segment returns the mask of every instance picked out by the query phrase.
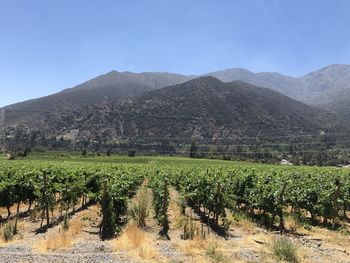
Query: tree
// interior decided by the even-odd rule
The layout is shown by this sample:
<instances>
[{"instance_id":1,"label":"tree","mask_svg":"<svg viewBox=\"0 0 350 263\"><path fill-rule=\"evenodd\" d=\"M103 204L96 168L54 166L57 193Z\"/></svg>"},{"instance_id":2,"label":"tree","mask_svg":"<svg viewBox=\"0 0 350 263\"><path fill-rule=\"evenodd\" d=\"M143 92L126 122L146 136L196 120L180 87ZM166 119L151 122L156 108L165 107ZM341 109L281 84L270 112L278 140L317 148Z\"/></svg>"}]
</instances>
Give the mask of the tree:
<instances>
[{"instance_id":1,"label":"tree","mask_svg":"<svg viewBox=\"0 0 350 263\"><path fill-rule=\"evenodd\" d=\"M197 158L198 156L198 149L199 151L198 143L194 140L192 140L190 150L190 158Z\"/></svg>"},{"instance_id":2,"label":"tree","mask_svg":"<svg viewBox=\"0 0 350 263\"><path fill-rule=\"evenodd\" d=\"M128 152L128 156L131 157L135 157L136 155L136 150L134 149L129 149Z\"/></svg>"},{"instance_id":3,"label":"tree","mask_svg":"<svg viewBox=\"0 0 350 263\"><path fill-rule=\"evenodd\" d=\"M9 160L10 159L14 159L19 156L26 157L26 156L30 149L30 138L29 134L26 130L23 125L19 125L14 128L6 132L5 145L5 151L8 155Z\"/></svg>"}]
</instances>

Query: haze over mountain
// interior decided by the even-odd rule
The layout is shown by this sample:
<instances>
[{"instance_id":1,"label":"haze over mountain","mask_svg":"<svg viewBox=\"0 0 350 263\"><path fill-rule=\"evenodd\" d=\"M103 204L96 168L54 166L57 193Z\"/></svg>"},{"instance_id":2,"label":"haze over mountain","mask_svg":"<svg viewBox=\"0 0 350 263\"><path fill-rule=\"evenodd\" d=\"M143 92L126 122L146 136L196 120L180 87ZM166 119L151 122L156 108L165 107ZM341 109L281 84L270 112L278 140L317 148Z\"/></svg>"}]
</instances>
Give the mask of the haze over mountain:
<instances>
[{"instance_id":1,"label":"haze over mountain","mask_svg":"<svg viewBox=\"0 0 350 263\"><path fill-rule=\"evenodd\" d=\"M325 104L334 103L339 99L342 99L342 97L346 92L350 90L350 65L334 64L316 71L310 73L299 79L301 79L305 84L307 89L307 96L304 101L319 105Z\"/></svg>"},{"instance_id":2,"label":"haze over mountain","mask_svg":"<svg viewBox=\"0 0 350 263\"><path fill-rule=\"evenodd\" d=\"M350 65L344 65L334 64L310 73L298 78L283 75L279 73L273 73L267 72L259 73L255 73L242 69L232 69L214 72L206 74L215 77L225 82L239 80L250 83L254 85L271 88L283 94L311 105L318 105L327 104L337 100L338 98L344 90L350 90Z\"/></svg>"},{"instance_id":3,"label":"haze over mountain","mask_svg":"<svg viewBox=\"0 0 350 263\"><path fill-rule=\"evenodd\" d=\"M213 72L206 74L206 75L215 77L224 82L229 82L233 81L238 80L249 83L253 85L270 88L292 98L302 101L306 101L304 99L306 96L306 88L304 84L300 79L287 76L277 73L264 72L260 73L254 73L245 69L237 68L220 71Z\"/></svg>"}]
</instances>

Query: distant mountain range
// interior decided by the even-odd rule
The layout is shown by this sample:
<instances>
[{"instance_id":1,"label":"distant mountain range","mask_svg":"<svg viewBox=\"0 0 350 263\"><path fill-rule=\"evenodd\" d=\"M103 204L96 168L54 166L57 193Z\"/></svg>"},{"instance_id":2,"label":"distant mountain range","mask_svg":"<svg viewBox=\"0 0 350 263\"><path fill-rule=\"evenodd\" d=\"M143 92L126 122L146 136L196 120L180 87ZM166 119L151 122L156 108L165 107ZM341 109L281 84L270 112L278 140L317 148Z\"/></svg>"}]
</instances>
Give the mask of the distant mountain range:
<instances>
[{"instance_id":1,"label":"distant mountain range","mask_svg":"<svg viewBox=\"0 0 350 263\"><path fill-rule=\"evenodd\" d=\"M181 137L190 138L194 136L202 140L214 140L218 138L236 138L250 136L281 136L307 134L317 134L324 130L329 123L325 123L326 112L299 102L270 89L255 86L239 81L224 83L213 77L208 76L198 78L184 83L148 92L136 98L116 102L92 109L85 113L74 117L77 121L66 125L66 131L58 131L62 133L67 132L66 136L73 131L79 131L76 138L80 139L101 140L101 133L104 140L113 140L113 138L177 138ZM52 126L57 127L62 125L53 124Z\"/></svg>"},{"instance_id":2,"label":"distant mountain range","mask_svg":"<svg viewBox=\"0 0 350 263\"><path fill-rule=\"evenodd\" d=\"M190 76L168 73L138 73L113 71L74 87L52 95L11 105L4 107L6 114L6 125L22 124L32 129L43 129L53 134L67 138L78 138L95 139L103 133L106 139L127 136L196 136L208 138L238 136L253 136L262 135L266 136L283 135L314 134L329 129L349 119L350 111L350 65L332 65L301 77L296 78L276 73L255 73L242 69L232 69L214 72L199 76Z\"/></svg>"}]
</instances>

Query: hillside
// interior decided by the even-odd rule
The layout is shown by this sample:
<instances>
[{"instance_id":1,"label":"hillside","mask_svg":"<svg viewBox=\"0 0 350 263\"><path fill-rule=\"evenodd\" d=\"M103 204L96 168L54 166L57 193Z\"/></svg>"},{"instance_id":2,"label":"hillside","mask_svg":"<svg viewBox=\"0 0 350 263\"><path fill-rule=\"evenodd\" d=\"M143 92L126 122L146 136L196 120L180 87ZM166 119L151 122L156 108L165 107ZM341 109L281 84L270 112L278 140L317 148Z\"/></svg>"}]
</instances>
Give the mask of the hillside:
<instances>
[{"instance_id":1,"label":"hillside","mask_svg":"<svg viewBox=\"0 0 350 263\"><path fill-rule=\"evenodd\" d=\"M182 83L198 77L167 73L148 72L144 73L122 72L113 71L74 87L52 95L11 105L4 108L6 112L6 121L7 125L22 123L29 126L36 126L41 125L48 120L59 118L66 115L79 114L86 110L85 108L98 104L102 105L113 101L140 96L146 92L164 87ZM212 76L224 82L241 81L254 85L271 89L297 100L301 101L310 105L317 105L321 107L332 108L338 108L328 105L334 105L343 100L343 94L350 90L350 66L334 64L306 75L300 78L296 78L276 73L265 72L261 73L254 73L244 69L231 69L204 74L207 76Z\"/></svg>"},{"instance_id":2,"label":"hillside","mask_svg":"<svg viewBox=\"0 0 350 263\"><path fill-rule=\"evenodd\" d=\"M333 103L341 99L342 93L350 90L350 65L334 64L321 69L310 73L299 79L305 83L306 87L306 93L307 95L306 100L312 104L322 104Z\"/></svg>"},{"instance_id":3,"label":"hillside","mask_svg":"<svg viewBox=\"0 0 350 263\"><path fill-rule=\"evenodd\" d=\"M334 112L341 118L344 125L349 127L350 115L350 89L348 90L344 90L340 92L337 93L337 99L335 99L330 103L323 105L323 107Z\"/></svg>"},{"instance_id":4,"label":"hillside","mask_svg":"<svg viewBox=\"0 0 350 263\"><path fill-rule=\"evenodd\" d=\"M11 105L4 108L6 112L6 123L9 125L18 123L22 123L28 126L34 126L42 125L49 119L61 118L63 115L82 112L85 107L97 104L103 104L109 101L117 101L125 98L138 96L150 90L178 83L185 82L188 78L184 76L170 73L141 73L139 74L127 72L119 73L121 72L112 71L77 86L52 95Z\"/></svg>"},{"instance_id":5,"label":"hillside","mask_svg":"<svg viewBox=\"0 0 350 263\"><path fill-rule=\"evenodd\" d=\"M270 89L255 86L239 81L224 83L212 77L203 77L181 84L151 91L137 98L125 100L94 108L79 116L79 120L73 123L52 123L51 127L66 127L65 130L55 131L64 134L70 134L73 130L77 138L97 140L128 137L149 138L177 138L181 137L190 138L194 136L200 138L207 138L211 140L224 137L229 138L252 136L279 136L305 134L317 134L325 129L325 117L324 112L294 100Z\"/></svg>"}]
</instances>

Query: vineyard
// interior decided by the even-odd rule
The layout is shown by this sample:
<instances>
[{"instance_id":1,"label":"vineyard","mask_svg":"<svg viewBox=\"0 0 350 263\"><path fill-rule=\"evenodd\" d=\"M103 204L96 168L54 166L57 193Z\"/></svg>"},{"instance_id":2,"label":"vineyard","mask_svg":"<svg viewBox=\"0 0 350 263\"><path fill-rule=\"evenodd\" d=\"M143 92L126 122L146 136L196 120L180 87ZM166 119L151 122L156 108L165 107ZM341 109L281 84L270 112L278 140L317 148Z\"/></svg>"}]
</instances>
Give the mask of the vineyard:
<instances>
[{"instance_id":1,"label":"vineyard","mask_svg":"<svg viewBox=\"0 0 350 263\"><path fill-rule=\"evenodd\" d=\"M287 224L291 217L305 229L318 228L326 229L331 233L341 233L340 237L349 238L350 184L350 170L335 168L299 167L252 164L179 158L109 158L103 157L87 159L51 158L32 159L13 161L0 161L0 191L1 225L3 244L0 249L23 237L23 230L18 227L22 220L37 221L35 233L40 235L60 226L65 231L70 228L70 221L78 214L92 207L98 208L96 223L97 235L101 242L111 242L124 234L131 220L129 209L131 201L136 198L141 187L153 198L147 198L152 204L152 212L155 223L159 228L156 235L163 242L170 242L174 238L189 242L199 239L204 240L211 234L228 242L235 239L235 234L238 230L239 217L248 218L251 223L269 233L278 233L284 236L297 236L298 231ZM179 209L176 219L172 216L175 205ZM147 228L147 222L141 222L139 228ZM344 258L349 257L349 251L344 251ZM175 219L181 222L175 227ZM178 232L171 232L176 228ZM175 193L177 198L173 200Z\"/></svg>"}]
</instances>

